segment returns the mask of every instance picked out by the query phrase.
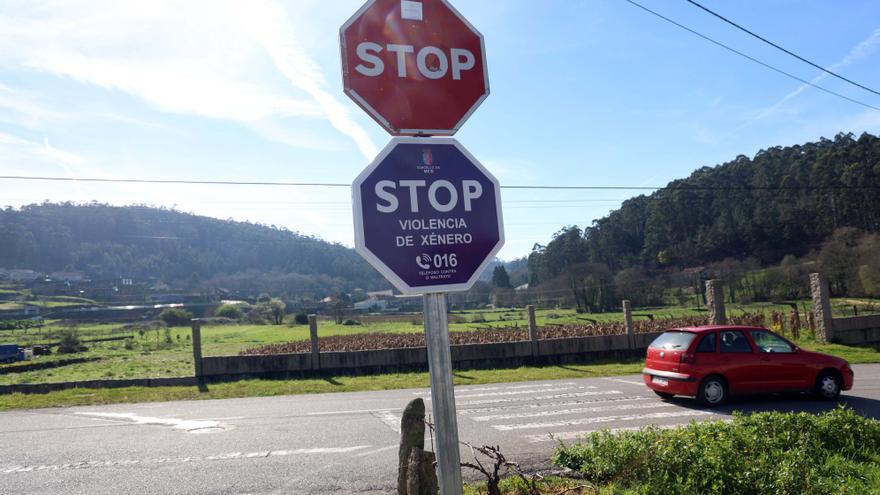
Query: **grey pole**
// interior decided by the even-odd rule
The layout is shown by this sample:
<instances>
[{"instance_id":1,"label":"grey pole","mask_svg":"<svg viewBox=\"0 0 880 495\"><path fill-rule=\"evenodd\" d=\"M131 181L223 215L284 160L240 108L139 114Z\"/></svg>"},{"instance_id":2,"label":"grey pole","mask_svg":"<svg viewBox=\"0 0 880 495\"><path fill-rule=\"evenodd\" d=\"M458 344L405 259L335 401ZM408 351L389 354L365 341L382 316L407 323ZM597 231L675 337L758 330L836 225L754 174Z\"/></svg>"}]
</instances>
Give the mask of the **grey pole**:
<instances>
[{"instance_id":1,"label":"grey pole","mask_svg":"<svg viewBox=\"0 0 880 495\"><path fill-rule=\"evenodd\" d=\"M424 294L424 319L431 384L431 395L435 429L437 440L437 453L440 491L442 495L462 495L462 483L457 422L448 331L447 297L444 293Z\"/></svg>"},{"instance_id":2,"label":"grey pole","mask_svg":"<svg viewBox=\"0 0 880 495\"><path fill-rule=\"evenodd\" d=\"M201 331L200 319L191 319L192 340L194 361L194 367L195 377L200 386L204 384L203 365L201 343Z\"/></svg>"},{"instance_id":3,"label":"grey pole","mask_svg":"<svg viewBox=\"0 0 880 495\"><path fill-rule=\"evenodd\" d=\"M311 352L311 361L312 359L311 368L314 370L320 369L320 353L318 337L317 315L308 315L308 321L310 330Z\"/></svg>"}]
</instances>

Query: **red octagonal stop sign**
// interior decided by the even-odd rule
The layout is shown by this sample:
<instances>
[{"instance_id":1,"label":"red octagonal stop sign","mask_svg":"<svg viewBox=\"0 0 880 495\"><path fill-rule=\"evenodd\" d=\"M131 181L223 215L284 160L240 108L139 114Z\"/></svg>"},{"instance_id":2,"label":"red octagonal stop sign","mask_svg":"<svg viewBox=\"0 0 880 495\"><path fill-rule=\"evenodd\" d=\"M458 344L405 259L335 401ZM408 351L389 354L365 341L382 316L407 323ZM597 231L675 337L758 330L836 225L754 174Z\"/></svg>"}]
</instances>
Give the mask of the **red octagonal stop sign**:
<instances>
[{"instance_id":1,"label":"red octagonal stop sign","mask_svg":"<svg viewBox=\"0 0 880 495\"><path fill-rule=\"evenodd\" d=\"M445 0L370 0L340 29L344 85L346 93L392 135L453 135L489 94L484 42L481 34Z\"/></svg>"}]
</instances>

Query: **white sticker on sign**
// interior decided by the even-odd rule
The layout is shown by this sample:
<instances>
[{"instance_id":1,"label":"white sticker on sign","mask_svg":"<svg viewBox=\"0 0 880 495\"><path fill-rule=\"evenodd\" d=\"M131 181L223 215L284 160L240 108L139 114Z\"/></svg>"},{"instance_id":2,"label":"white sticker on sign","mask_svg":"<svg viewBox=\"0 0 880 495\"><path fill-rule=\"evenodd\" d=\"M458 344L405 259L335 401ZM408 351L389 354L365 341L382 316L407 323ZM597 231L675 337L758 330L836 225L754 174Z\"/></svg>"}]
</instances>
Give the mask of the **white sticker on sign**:
<instances>
[{"instance_id":1,"label":"white sticker on sign","mask_svg":"<svg viewBox=\"0 0 880 495\"><path fill-rule=\"evenodd\" d=\"M423 5L421 1L401 0L401 15L404 20L423 21Z\"/></svg>"}]
</instances>

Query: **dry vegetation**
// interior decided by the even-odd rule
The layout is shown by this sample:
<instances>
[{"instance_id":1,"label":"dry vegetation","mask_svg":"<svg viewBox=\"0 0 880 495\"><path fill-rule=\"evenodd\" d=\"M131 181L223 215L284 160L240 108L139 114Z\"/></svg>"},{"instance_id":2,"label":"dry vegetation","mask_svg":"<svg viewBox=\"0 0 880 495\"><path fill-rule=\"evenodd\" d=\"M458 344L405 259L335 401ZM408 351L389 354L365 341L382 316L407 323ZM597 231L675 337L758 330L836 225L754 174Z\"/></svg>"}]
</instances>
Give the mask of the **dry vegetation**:
<instances>
[{"instance_id":1,"label":"dry vegetation","mask_svg":"<svg viewBox=\"0 0 880 495\"><path fill-rule=\"evenodd\" d=\"M423 334L365 333L352 335L339 335L318 339L321 352L336 352L425 347L425 340ZM548 325L539 329L539 338L543 340L579 337L620 335L625 333L624 323L612 323ZM513 342L529 340L528 329L520 328L489 329L467 332L450 332L450 344L456 345ZM675 318L634 321L634 325L636 333L649 333L658 332L671 328L689 327L705 324L705 317L682 317ZM276 344L272 344L250 348L240 353L244 355L268 355L275 354L308 353L311 349L309 340ZM746 314L729 318L731 324L758 326L764 325L765 319L762 314Z\"/></svg>"}]
</instances>

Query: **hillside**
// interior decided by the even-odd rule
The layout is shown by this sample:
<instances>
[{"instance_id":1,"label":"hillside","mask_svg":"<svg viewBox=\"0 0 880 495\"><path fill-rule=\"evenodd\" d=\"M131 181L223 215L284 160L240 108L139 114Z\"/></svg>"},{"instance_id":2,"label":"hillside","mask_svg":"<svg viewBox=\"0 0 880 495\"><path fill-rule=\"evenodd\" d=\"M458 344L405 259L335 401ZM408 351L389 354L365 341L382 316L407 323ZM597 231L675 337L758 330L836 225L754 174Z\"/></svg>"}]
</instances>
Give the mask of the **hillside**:
<instances>
[{"instance_id":1,"label":"hillside","mask_svg":"<svg viewBox=\"0 0 880 495\"><path fill-rule=\"evenodd\" d=\"M590 265L593 273L604 272L600 278L609 280L613 274L629 268L653 271L696 267L728 259L749 260L764 266L778 263L788 255L800 257L818 249L835 233L847 228L867 234L880 232L880 138L867 134L857 137L842 134L833 139L787 147L776 147L761 151L754 157L739 156L726 164L698 169L690 177L670 183L666 188L627 200L620 208L581 231L575 227L562 229L547 246L538 246L529 258L530 282L535 285L552 280L576 265Z\"/></svg>"},{"instance_id":2,"label":"hillside","mask_svg":"<svg viewBox=\"0 0 880 495\"><path fill-rule=\"evenodd\" d=\"M181 287L212 286L255 293L264 292L294 295L324 295L346 291L359 287L367 290L387 287L387 283L351 249L286 230L249 223L219 220L170 210L139 206L117 207L99 204L77 205L67 203L32 205L17 209L0 210L0 266L7 269L24 268L44 272L77 270L95 279L129 278L158 280Z\"/></svg>"}]
</instances>

